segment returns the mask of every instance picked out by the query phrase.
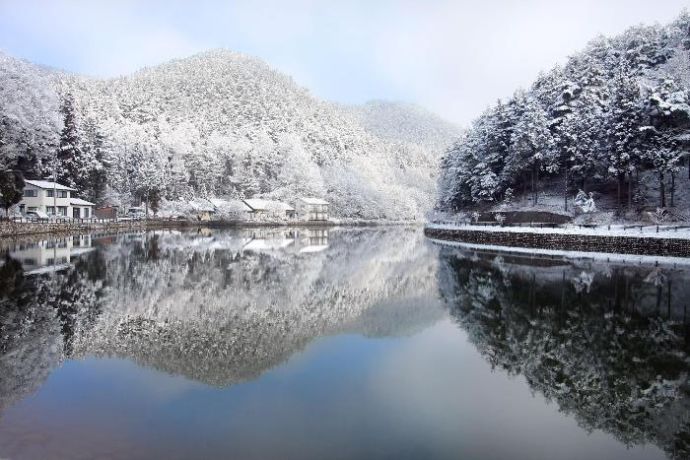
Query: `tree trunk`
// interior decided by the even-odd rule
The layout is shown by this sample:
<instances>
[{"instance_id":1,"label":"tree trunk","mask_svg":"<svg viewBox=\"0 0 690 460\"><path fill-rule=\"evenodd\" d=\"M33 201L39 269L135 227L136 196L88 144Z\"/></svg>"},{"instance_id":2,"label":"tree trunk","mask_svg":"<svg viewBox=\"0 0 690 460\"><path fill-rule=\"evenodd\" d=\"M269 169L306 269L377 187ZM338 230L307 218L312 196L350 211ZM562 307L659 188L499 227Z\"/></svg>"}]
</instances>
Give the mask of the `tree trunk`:
<instances>
[{"instance_id":1,"label":"tree trunk","mask_svg":"<svg viewBox=\"0 0 690 460\"><path fill-rule=\"evenodd\" d=\"M565 170L564 191L564 209L566 213L568 210L568 184L569 186L568 179L569 181L568 173L568 169L566 164Z\"/></svg>"},{"instance_id":2,"label":"tree trunk","mask_svg":"<svg viewBox=\"0 0 690 460\"><path fill-rule=\"evenodd\" d=\"M632 210L632 174L628 172L628 210Z\"/></svg>"},{"instance_id":3,"label":"tree trunk","mask_svg":"<svg viewBox=\"0 0 690 460\"><path fill-rule=\"evenodd\" d=\"M533 173L534 177L533 188L533 201L534 205L537 205L538 197L538 186L539 176L538 178L539 170L536 161L533 166Z\"/></svg>"},{"instance_id":4,"label":"tree trunk","mask_svg":"<svg viewBox=\"0 0 690 460\"><path fill-rule=\"evenodd\" d=\"M659 172L660 198L660 205L661 209L666 207L665 186L664 180L664 176L663 172Z\"/></svg>"},{"instance_id":5,"label":"tree trunk","mask_svg":"<svg viewBox=\"0 0 690 460\"><path fill-rule=\"evenodd\" d=\"M621 194L622 178L622 174L618 174L617 185L617 205L618 211L620 214L621 210Z\"/></svg>"},{"instance_id":6,"label":"tree trunk","mask_svg":"<svg viewBox=\"0 0 690 460\"><path fill-rule=\"evenodd\" d=\"M675 184L675 171L671 171L671 187L670 194L671 192L670 199L670 207L674 207Z\"/></svg>"}]
</instances>

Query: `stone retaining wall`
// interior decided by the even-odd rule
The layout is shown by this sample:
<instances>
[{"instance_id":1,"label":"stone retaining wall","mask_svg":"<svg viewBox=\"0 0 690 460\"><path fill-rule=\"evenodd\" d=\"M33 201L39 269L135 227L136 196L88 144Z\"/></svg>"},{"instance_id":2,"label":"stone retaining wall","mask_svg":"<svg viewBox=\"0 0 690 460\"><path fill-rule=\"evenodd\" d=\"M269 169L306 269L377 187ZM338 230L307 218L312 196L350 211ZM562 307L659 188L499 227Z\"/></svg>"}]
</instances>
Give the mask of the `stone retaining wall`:
<instances>
[{"instance_id":1,"label":"stone retaining wall","mask_svg":"<svg viewBox=\"0 0 690 460\"><path fill-rule=\"evenodd\" d=\"M158 228L180 226L180 222L164 220L140 220L136 221L88 222L70 222L48 223L21 223L4 221L0 221L0 238L10 238L25 235L50 234L64 234L83 233L101 230L137 230L149 228Z\"/></svg>"},{"instance_id":2,"label":"stone retaining wall","mask_svg":"<svg viewBox=\"0 0 690 460\"><path fill-rule=\"evenodd\" d=\"M525 233L493 231L488 232L458 229L441 229L425 228L424 232L426 236L441 240L478 244L570 251L596 252L686 257L690 257L690 240L677 238L652 238L617 236Z\"/></svg>"}]
</instances>

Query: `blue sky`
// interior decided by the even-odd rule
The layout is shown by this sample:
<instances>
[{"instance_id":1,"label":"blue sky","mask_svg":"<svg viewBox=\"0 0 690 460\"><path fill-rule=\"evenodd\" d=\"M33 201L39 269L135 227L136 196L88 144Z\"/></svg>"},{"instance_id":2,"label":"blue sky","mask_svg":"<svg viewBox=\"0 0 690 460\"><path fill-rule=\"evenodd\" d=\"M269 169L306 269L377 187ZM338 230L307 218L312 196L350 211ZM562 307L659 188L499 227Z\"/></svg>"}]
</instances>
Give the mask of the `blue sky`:
<instances>
[{"instance_id":1,"label":"blue sky","mask_svg":"<svg viewBox=\"0 0 690 460\"><path fill-rule=\"evenodd\" d=\"M576 1L520 0L447 1L443 0L377 0L325 1L311 0L197 1L163 0L0 0L0 50L35 62L90 75L113 76L208 49L222 47L258 56L288 74L319 97L344 103L360 103L370 99L391 99L417 103L453 121L466 124L497 98L509 96L517 87L528 85L541 70L546 70L582 47L598 33L615 34L636 23L670 22L687 4L687 0L582 0Z\"/></svg>"}]
</instances>

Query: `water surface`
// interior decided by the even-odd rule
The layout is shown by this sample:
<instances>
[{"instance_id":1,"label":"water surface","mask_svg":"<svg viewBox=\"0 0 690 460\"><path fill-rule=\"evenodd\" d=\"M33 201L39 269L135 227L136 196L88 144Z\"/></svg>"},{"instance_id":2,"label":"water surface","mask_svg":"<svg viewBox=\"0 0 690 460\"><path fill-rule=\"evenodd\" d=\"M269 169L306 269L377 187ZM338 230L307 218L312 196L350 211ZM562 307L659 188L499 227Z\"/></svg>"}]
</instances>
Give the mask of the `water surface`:
<instances>
[{"instance_id":1,"label":"water surface","mask_svg":"<svg viewBox=\"0 0 690 460\"><path fill-rule=\"evenodd\" d=\"M690 271L681 264L660 266L505 255L434 246L416 228L372 229L203 231L81 236L10 246L0 268L0 458L283 458L644 459L687 458L690 448L689 334L686 301L690 300Z\"/></svg>"}]
</instances>

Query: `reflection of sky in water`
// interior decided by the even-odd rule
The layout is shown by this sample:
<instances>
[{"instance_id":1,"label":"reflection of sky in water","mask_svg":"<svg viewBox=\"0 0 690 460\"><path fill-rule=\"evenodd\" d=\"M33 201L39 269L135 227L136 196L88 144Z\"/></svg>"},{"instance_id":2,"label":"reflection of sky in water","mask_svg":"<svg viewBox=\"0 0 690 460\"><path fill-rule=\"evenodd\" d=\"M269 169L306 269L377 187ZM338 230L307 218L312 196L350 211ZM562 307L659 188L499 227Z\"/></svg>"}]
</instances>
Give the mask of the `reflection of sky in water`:
<instances>
[{"instance_id":1,"label":"reflection of sky in water","mask_svg":"<svg viewBox=\"0 0 690 460\"><path fill-rule=\"evenodd\" d=\"M0 444L9 458L46 458L52 455L75 458L111 455L138 458L164 456L168 458L211 457L240 458L363 458L380 457L401 458L564 459L599 458L652 459L665 457L655 448L626 449L624 445L599 432L587 434L569 417L559 414L556 405L546 405L541 396L533 396L523 379L492 370L467 341L466 335L447 319L413 336L401 338L371 339L350 335L319 339L302 352L254 381L220 390L150 370L119 360L98 360L70 361L54 372L39 392L6 411L0 424Z\"/></svg>"}]
</instances>

